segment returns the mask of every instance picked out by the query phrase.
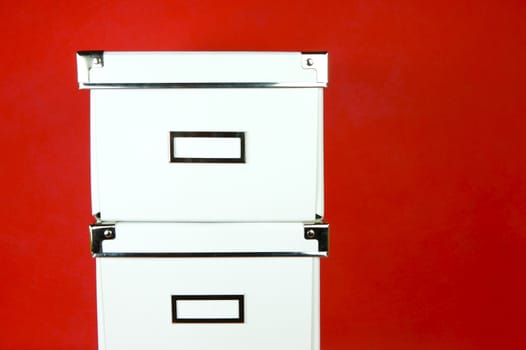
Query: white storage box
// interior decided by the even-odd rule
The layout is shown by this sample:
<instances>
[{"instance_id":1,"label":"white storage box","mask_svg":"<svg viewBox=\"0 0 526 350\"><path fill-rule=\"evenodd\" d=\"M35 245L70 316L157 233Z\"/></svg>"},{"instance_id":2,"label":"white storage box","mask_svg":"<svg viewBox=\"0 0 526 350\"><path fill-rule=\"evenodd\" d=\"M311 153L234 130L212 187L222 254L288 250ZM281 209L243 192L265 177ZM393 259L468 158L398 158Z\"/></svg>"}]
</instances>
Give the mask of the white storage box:
<instances>
[{"instance_id":1,"label":"white storage box","mask_svg":"<svg viewBox=\"0 0 526 350\"><path fill-rule=\"evenodd\" d=\"M250 222L312 222L323 215L323 88L327 83L327 55L323 53L240 53L152 52L148 53L80 52L78 58L80 88L91 88L92 208L102 221Z\"/></svg>"},{"instance_id":2,"label":"white storage box","mask_svg":"<svg viewBox=\"0 0 526 350\"><path fill-rule=\"evenodd\" d=\"M328 227L322 224L305 225L296 223L119 223L115 224L97 224L92 226L93 253L97 257L97 284L99 343L99 350L136 349L167 350L177 348L188 350L221 349L239 349L314 350L319 348L319 256L326 256Z\"/></svg>"}]
</instances>

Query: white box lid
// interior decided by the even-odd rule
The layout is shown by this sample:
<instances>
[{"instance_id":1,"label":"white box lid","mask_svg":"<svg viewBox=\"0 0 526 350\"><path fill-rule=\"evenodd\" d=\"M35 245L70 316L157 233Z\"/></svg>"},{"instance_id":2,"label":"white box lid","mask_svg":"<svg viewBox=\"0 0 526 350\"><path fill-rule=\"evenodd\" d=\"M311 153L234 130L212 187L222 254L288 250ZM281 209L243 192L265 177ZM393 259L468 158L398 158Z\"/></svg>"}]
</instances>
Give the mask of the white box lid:
<instances>
[{"instance_id":1,"label":"white box lid","mask_svg":"<svg viewBox=\"0 0 526 350\"><path fill-rule=\"evenodd\" d=\"M77 55L78 77L79 87L84 89L101 88L177 88L207 87L326 87L328 80L328 54L324 52L163 52L117 52L95 51L79 51Z\"/></svg>"},{"instance_id":2,"label":"white box lid","mask_svg":"<svg viewBox=\"0 0 526 350\"><path fill-rule=\"evenodd\" d=\"M328 256L328 239L329 225L324 223L307 224L299 223L176 223L132 222L118 222L116 223L103 223L91 225L92 252L95 257L193 257L212 256L216 257L241 256Z\"/></svg>"}]
</instances>

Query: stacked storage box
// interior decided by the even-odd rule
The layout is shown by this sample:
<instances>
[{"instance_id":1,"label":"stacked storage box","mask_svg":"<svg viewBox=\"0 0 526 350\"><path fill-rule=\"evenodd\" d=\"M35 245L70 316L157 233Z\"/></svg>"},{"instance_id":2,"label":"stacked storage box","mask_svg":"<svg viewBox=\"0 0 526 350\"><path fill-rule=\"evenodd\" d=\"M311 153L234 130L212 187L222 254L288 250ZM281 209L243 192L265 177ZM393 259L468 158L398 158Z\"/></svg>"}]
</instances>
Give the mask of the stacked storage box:
<instances>
[{"instance_id":1,"label":"stacked storage box","mask_svg":"<svg viewBox=\"0 0 526 350\"><path fill-rule=\"evenodd\" d=\"M99 343L100 350L167 349L283 349L306 350L319 349L319 258L328 255L328 225L323 222L323 90L327 83L327 54L291 52L107 52L92 51L77 53L79 88L91 90L91 160L92 206L97 222L91 226L92 254L96 257Z\"/></svg>"}]
</instances>

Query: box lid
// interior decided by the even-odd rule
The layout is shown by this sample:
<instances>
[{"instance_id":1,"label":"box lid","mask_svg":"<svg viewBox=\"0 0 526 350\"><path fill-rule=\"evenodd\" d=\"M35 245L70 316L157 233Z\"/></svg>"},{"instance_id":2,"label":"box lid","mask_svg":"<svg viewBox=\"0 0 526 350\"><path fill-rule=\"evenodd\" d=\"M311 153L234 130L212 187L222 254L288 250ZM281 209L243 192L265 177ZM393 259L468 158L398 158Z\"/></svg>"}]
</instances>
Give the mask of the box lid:
<instances>
[{"instance_id":1,"label":"box lid","mask_svg":"<svg viewBox=\"0 0 526 350\"><path fill-rule=\"evenodd\" d=\"M78 79L80 89L105 88L200 88L276 87L326 87L328 80L328 54L324 52L118 52L96 51L81 51L77 53Z\"/></svg>"},{"instance_id":2,"label":"box lid","mask_svg":"<svg viewBox=\"0 0 526 350\"><path fill-rule=\"evenodd\" d=\"M310 224L296 223L170 223L148 222L118 222L116 223L98 223L90 226L92 253L94 257L235 257L290 256L328 256L328 245L329 225L325 223L314 223Z\"/></svg>"}]
</instances>

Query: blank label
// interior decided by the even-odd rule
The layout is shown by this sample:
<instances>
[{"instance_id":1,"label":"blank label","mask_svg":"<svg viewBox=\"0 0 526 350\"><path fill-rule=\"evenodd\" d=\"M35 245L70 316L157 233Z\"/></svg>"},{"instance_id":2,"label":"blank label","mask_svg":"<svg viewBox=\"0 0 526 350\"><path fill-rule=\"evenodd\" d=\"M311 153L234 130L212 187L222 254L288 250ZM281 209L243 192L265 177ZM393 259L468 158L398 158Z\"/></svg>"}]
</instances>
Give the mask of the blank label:
<instances>
[{"instance_id":1,"label":"blank label","mask_svg":"<svg viewBox=\"0 0 526 350\"><path fill-rule=\"evenodd\" d=\"M240 295L175 295L172 298L172 318L174 323L240 323L244 322L244 297Z\"/></svg>"},{"instance_id":2,"label":"blank label","mask_svg":"<svg viewBox=\"0 0 526 350\"><path fill-rule=\"evenodd\" d=\"M170 135L171 162L190 162L213 163L245 163L244 133L238 132L171 132Z\"/></svg>"}]
</instances>

